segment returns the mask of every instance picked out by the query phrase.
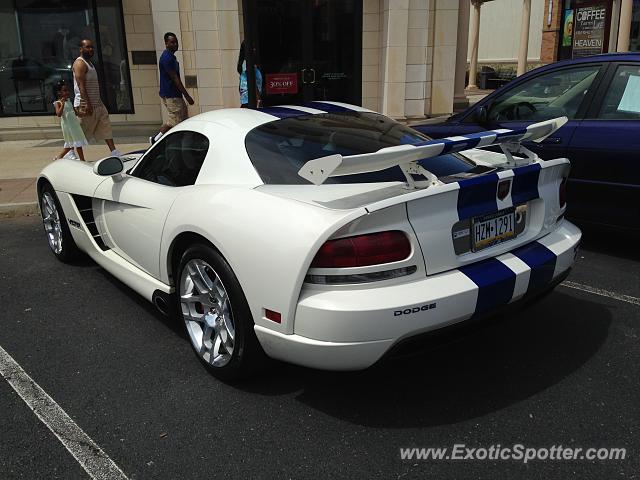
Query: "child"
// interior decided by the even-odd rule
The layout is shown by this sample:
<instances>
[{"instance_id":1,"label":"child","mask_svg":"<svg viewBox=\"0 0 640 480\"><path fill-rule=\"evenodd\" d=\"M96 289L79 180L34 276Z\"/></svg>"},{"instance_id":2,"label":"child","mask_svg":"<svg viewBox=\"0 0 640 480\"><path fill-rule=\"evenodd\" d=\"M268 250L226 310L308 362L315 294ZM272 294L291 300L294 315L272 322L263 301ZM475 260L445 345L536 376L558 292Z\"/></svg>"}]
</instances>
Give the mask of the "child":
<instances>
[{"instance_id":1,"label":"child","mask_svg":"<svg viewBox=\"0 0 640 480\"><path fill-rule=\"evenodd\" d=\"M61 118L61 126L65 142L63 150L55 159L61 158L76 147L80 160L85 161L82 146L88 144L78 119L76 115L71 101L69 101L70 89L63 79L56 84L56 91L58 99L54 102L55 112L57 116Z\"/></svg>"}]
</instances>

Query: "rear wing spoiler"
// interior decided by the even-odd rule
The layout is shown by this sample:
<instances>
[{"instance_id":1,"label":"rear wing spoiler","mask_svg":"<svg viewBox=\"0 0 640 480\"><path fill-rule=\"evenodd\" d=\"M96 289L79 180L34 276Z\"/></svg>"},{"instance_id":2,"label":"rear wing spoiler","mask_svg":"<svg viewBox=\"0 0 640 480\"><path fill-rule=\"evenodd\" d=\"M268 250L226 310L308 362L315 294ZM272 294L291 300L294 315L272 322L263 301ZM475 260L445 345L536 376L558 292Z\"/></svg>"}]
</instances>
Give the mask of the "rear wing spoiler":
<instances>
[{"instance_id":1,"label":"rear wing spoiler","mask_svg":"<svg viewBox=\"0 0 640 480\"><path fill-rule=\"evenodd\" d=\"M344 156L336 154L308 161L298 172L300 176L317 185L322 184L330 177L377 171L394 166L400 166L404 173L410 186L416 187L412 175L422 175L432 184L439 183L437 177L417 163L420 160L445 154L494 145L500 145L507 158L508 163L516 163L511 153L524 153L527 157L527 163L536 158L534 154L519 144L524 141L541 142L567 122L567 117L560 117L529 125L525 128L515 130L505 129L490 130L463 136L458 136L384 148L372 153Z\"/></svg>"}]
</instances>

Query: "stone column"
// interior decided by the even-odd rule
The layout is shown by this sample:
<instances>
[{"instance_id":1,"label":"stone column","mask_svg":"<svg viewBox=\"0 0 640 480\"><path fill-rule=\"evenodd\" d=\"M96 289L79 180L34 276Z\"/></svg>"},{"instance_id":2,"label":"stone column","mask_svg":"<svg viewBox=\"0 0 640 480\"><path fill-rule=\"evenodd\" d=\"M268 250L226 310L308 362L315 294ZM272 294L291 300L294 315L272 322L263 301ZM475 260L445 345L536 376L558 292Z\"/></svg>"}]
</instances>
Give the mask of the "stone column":
<instances>
[{"instance_id":1,"label":"stone column","mask_svg":"<svg viewBox=\"0 0 640 480\"><path fill-rule=\"evenodd\" d=\"M457 42L458 8L458 2L446 2L436 1L435 6L434 35L433 52L432 79L431 113L435 115L449 114L453 113L454 85L455 81Z\"/></svg>"},{"instance_id":2,"label":"stone column","mask_svg":"<svg viewBox=\"0 0 640 480\"><path fill-rule=\"evenodd\" d=\"M523 5L521 29L519 54L518 58L517 75L519 76L525 73L527 64L528 45L529 39L530 16L531 12L531 0L523 0Z\"/></svg>"},{"instance_id":3,"label":"stone column","mask_svg":"<svg viewBox=\"0 0 640 480\"><path fill-rule=\"evenodd\" d=\"M469 29L470 11L470 0L459 0L458 24L457 29L457 44L454 91L454 110L457 108L465 108L468 103L465 93L465 78L467 61Z\"/></svg>"},{"instance_id":4,"label":"stone column","mask_svg":"<svg viewBox=\"0 0 640 480\"><path fill-rule=\"evenodd\" d=\"M381 95L381 101L382 113L396 119L405 120L405 93L407 56L408 6L409 2L393 1L384 2L382 29Z\"/></svg>"},{"instance_id":5,"label":"stone column","mask_svg":"<svg viewBox=\"0 0 640 480\"><path fill-rule=\"evenodd\" d=\"M629 50L631 26L633 5L633 0L622 0L620 14L620 19L618 32L617 51L620 52L628 52Z\"/></svg>"},{"instance_id":6,"label":"stone column","mask_svg":"<svg viewBox=\"0 0 640 480\"><path fill-rule=\"evenodd\" d=\"M476 84L476 78L478 67L478 53L479 39L480 17L482 0L471 0L473 8L471 14L471 30L470 34L472 39L470 64L469 77L469 83L467 88L478 88Z\"/></svg>"}]
</instances>

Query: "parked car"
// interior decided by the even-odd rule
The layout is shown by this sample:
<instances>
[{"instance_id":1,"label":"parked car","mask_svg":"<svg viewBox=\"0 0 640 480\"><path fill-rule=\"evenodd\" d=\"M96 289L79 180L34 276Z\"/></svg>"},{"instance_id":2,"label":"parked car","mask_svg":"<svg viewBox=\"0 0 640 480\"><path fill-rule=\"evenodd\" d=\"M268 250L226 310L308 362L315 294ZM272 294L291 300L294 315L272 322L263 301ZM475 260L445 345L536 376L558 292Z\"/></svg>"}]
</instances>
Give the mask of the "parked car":
<instances>
[{"instance_id":1,"label":"parked car","mask_svg":"<svg viewBox=\"0 0 640 480\"><path fill-rule=\"evenodd\" d=\"M516 129L534 122L560 116L568 116L569 122L539 145L529 141L525 145L544 159L567 157L572 162L567 191L569 197L568 218L581 222L640 230L640 54L634 53L601 55L559 62L532 70L494 92L463 112L446 119L434 119L412 127L434 138L462 135L483 130L505 128Z\"/></svg>"},{"instance_id":2,"label":"parked car","mask_svg":"<svg viewBox=\"0 0 640 480\"><path fill-rule=\"evenodd\" d=\"M45 167L36 184L46 235L52 253L65 262L81 250L126 284L182 323L198 358L218 377L227 379L245 375L270 357L316 368L343 370L364 369L410 337L475 317L490 315L511 302L534 298L558 284L569 274L581 236L580 230L565 219L564 185L570 162L565 159L544 162L534 157L515 159L512 155L468 149L505 142L515 151L520 140L543 140L567 120L562 118L531 125L524 129L483 132L451 140L432 140L391 119L356 106L315 101L306 107L284 106L262 109L225 109L199 114L177 125L144 153L101 159L94 165L62 158Z\"/></svg>"}]
</instances>

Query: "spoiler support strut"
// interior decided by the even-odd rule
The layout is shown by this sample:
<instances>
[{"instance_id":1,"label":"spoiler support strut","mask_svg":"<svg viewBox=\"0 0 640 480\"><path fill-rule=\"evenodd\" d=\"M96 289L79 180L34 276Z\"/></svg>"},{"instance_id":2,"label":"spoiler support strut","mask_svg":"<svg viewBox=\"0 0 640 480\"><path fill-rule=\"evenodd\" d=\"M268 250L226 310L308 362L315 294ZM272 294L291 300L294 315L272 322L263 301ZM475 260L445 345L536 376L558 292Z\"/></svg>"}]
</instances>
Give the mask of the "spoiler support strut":
<instances>
[{"instance_id":1,"label":"spoiler support strut","mask_svg":"<svg viewBox=\"0 0 640 480\"><path fill-rule=\"evenodd\" d=\"M532 151L521 145L521 141L530 141L541 142L567 122L567 117L560 117L529 125L519 130L501 129L485 131L468 135L451 137L412 144L399 145L381 149L375 152L346 156L335 154L311 160L303 165L298 174L313 184L320 185L330 177L377 171L396 166L401 168L407 180L407 188L413 189L418 188L412 175L421 175L427 179L428 186L440 184L438 177L418 163L419 161L445 154L494 145L500 145L509 166L518 166L536 161L538 157ZM516 159L513 154L525 155L523 160Z\"/></svg>"}]
</instances>

